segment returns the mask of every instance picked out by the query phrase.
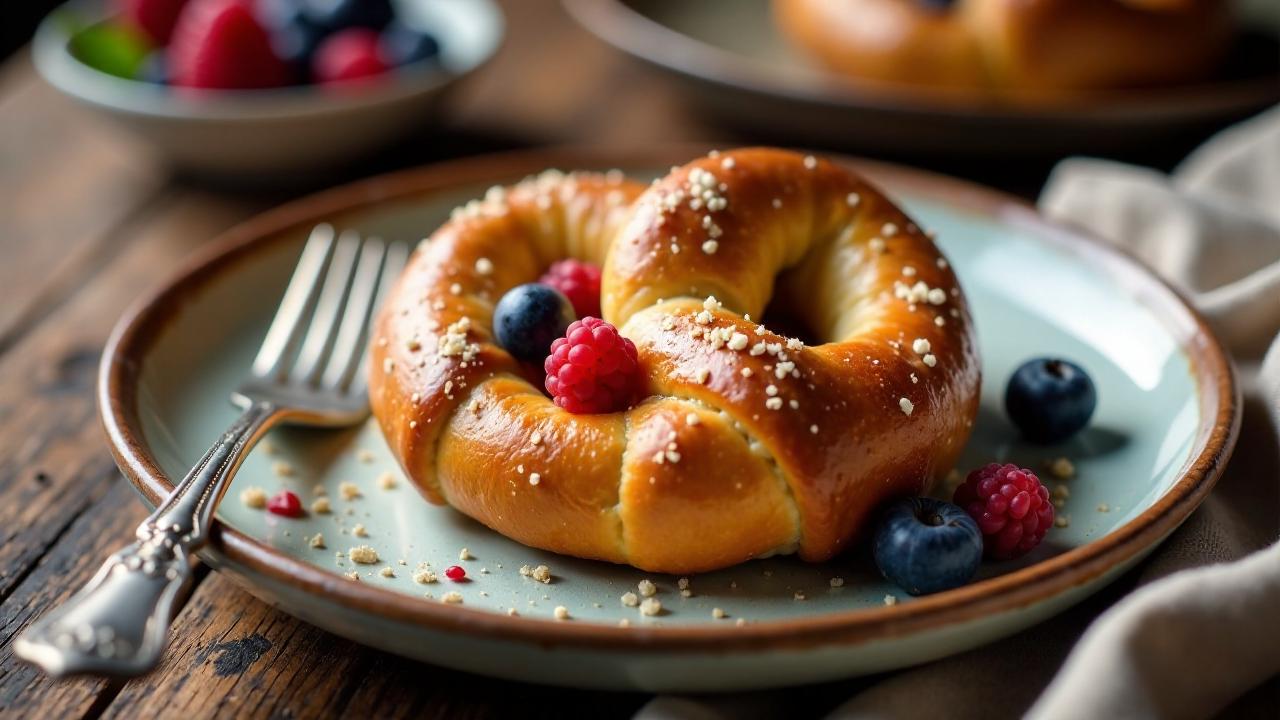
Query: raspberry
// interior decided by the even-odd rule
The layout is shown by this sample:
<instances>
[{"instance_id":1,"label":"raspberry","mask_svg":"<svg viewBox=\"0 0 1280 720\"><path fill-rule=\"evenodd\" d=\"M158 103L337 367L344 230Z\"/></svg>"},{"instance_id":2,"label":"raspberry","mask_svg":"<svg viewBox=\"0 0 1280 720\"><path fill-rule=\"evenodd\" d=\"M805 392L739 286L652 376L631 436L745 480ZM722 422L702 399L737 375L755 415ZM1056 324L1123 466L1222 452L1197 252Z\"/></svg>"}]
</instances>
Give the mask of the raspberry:
<instances>
[{"instance_id":1,"label":"raspberry","mask_svg":"<svg viewBox=\"0 0 1280 720\"><path fill-rule=\"evenodd\" d=\"M345 82L380 75L386 72L388 67L379 54L379 36L375 31L364 28L350 28L340 31L322 41L314 54L312 71L314 79L321 83Z\"/></svg>"},{"instance_id":2,"label":"raspberry","mask_svg":"<svg viewBox=\"0 0 1280 720\"><path fill-rule=\"evenodd\" d=\"M281 490L270 498L267 503L267 510L274 514L294 518L302 516L303 512L300 500L296 494L287 490Z\"/></svg>"},{"instance_id":3,"label":"raspberry","mask_svg":"<svg viewBox=\"0 0 1280 720\"><path fill-rule=\"evenodd\" d=\"M640 371L636 349L632 341L621 336L613 325L594 317L586 317L569 325L564 337L556 339L551 346L551 353L544 362L546 377L545 386L557 405L575 414L604 413L624 409L635 400L640 383Z\"/></svg>"},{"instance_id":4,"label":"raspberry","mask_svg":"<svg viewBox=\"0 0 1280 720\"><path fill-rule=\"evenodd\" d=\"M1054 521L1054 509L1049 499L1048 491L1032 471L1009 464L992 463L973 471L955 491L954 502L964 508L977 523L983 534L985 555L990 559L1003 560L1015 558L1025 554L1038 545Z\"/></svg>"},{"instance_id":5,"label":"raspberry","mask_svg":"<svg viewBox=\"0 0 1280 720\"><path fill-rule=\"evenodd\" d=\"M140 30L159 46L163 46L168 43L178 19L187 0L115 0L114 5L120 16L126 23Z\"/></svg>"},{"instance_id":6,"label":"raspberry","mask_svg":"<svg viewBox=\"0 0 1280 720\"><path fill-rule=\"evenodd\" d=\"M601 269L596 265L572 259L565 259L552 264L545 274L540 278L539 282L554 288L569 298L578 317L599 317L601 313L600 297L601 285Z\"/></svg>"},{"instance_id":7,"label":"raspberry","mask_svg":"<svg viewBox=\"0 0 1280 720\"><path fill-rule=\"evenodd\" d=\"M244 0L192 0L179 17L173 32L168 52L172 83L177 86L197 88L237 89L275 87L285 84L288 78L288 69L272 49L267 33Z\"/></svg>"},{"instance_id":8,"label":"raspberry","mask_svg":"<svg viewBox=\"0 0 1280 720\"><path fill-rule=\"evenodd\" d=\"M454 565L445 569L444 573L447 578L453 581L462 581L466 576L466 570L460 566Z\"/></svg>"}]
</instances>

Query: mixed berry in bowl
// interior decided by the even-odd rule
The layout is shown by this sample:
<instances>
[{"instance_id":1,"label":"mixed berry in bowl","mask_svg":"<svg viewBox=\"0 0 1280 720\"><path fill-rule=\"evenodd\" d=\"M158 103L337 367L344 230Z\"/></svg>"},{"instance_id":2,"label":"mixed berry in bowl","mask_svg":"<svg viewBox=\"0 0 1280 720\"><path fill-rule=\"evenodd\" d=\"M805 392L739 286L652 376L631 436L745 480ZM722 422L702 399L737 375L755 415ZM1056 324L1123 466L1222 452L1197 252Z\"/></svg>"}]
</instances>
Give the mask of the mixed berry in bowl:
<instances>
[{"instance_id":1,"label":"mixed berry in bowl","mask_svg":"<svg viewBox=\"0 0 1280 720\"><path fill-rule=\"evenodd\" d=\"M189 90L244 90L315 84L335 89L366 86L404 67L435 64L442 48L438 34L403 15L392 0L112 0L113 15L101 23L74 28L69 48L79 61L115 76ZM68 14L66 22L75 24L74 16Z\"/></svg>"}]
</instances>

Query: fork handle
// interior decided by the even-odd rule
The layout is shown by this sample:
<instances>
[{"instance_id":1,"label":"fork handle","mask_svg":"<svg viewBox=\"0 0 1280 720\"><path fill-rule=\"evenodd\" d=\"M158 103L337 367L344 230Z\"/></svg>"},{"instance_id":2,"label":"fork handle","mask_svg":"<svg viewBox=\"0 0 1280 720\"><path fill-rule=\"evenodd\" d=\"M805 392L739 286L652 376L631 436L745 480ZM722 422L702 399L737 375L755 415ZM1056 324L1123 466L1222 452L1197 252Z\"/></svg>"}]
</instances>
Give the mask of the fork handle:
<instances>
[{"instance_id":1,"label":"fork handle","mask_svg":"<svg viewBox=\"0 0 1280 720\"><path fill-rule=\"evenodd\" d=\"M238 418L137 530L137 541L112 555L82 590L32 624L15 642L15 653L56 678L81 673L133 678L153 668L161 657L173 611L174 598L191 577L191 553L205 545L215 509L240 464L258 438L281 416L278 408L270 403L254 402Z\"/></svg>"}]
</instances>

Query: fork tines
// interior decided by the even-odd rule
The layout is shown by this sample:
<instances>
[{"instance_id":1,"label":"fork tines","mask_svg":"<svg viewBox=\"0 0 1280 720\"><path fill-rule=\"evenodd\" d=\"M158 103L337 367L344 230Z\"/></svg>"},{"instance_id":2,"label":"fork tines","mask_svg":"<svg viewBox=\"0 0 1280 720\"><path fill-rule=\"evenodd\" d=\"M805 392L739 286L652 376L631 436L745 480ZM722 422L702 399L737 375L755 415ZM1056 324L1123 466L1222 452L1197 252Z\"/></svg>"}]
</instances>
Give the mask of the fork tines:
<instances>
[{"instance_id":1,"label":"fork tines","mask_svg":"<svg viewBox=\"0 0 1280 720\"><path fill-rule=\"evenodd\" d=\"M340 393L364 393L365 385L366 342L373 313L405 266L409 252L406 243L387 243L375 237L363 238L355 230L346 230L336 237L333 226L323 223L313 229L252 367L253 376L264 381L293 385L302 385Z\"/></svg>"}]
</instances>

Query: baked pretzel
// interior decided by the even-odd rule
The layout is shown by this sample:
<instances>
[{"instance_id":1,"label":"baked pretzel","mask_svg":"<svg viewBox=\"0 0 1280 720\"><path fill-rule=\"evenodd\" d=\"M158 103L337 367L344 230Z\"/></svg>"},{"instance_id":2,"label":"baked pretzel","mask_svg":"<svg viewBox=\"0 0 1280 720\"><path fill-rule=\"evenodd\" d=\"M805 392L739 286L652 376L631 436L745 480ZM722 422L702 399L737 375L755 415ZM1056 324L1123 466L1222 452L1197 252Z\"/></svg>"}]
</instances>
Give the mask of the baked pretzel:
<instances>
[{"instance_id":1,"label":"baked pretzel","mask_svg":"<svg viewBox=\"0 0 1280 720\"><path fill-rule=\"evenodd\" d=\"M923 493L951 467L970 431L977 408L980 374L971 318L956 277L934 244L904 213L860 177L830 162L774 149L746 149L700 158L647 187L613 176L550 173L489 194L459 211L420 247L381 311L372 348L370 392L373 411L405 471L431 502L450 505L510 538L534 547L667 573L708 571L764 556L796 552L807 561L827 560L851 542L873 509L889 496ZM602 313L635 343L644 375L643 400L623 412L577 416L557 407L540 390L541 380L492 341L491 320L494 304L507 289L536 279L551 262L567 256L603 264ZM823 344L810 346L757 323L768 307L794 317Z\"/></svg>"},{"instance_id":2,"label":"baked pretzel","mask_svg":"<svg viewBox=\"0 0 1280 720\"><path fill-rule=\"evenodd\" d=\"M1228 0L913 0L773 0L774 15L783 34L830 69L853 78L888 83L1003 94L1025 99L1055 98L1102 90L1193 81L1209 75L1230 39L1232 20Z\"/></svg>"}]
</instances>

